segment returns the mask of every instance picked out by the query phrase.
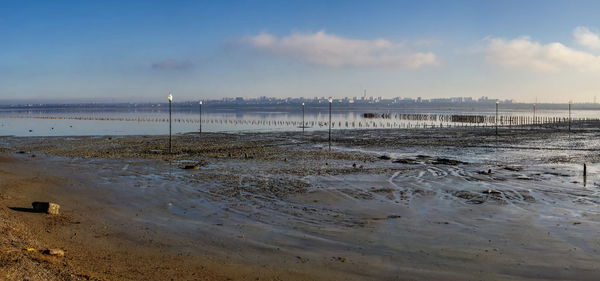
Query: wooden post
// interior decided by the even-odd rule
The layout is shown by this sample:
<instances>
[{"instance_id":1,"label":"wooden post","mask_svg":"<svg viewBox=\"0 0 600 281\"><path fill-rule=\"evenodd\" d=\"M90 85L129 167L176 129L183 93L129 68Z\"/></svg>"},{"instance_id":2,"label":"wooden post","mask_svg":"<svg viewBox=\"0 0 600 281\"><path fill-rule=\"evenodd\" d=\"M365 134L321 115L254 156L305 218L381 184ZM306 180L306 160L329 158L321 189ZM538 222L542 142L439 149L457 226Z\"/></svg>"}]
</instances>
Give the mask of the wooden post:
<instances>
[{"instance_id":1,"label":"wooden post","mask_svg":"<svg viewBox=\"0 0 600 281\"><path fill-rule=\"evenodd\" d=\"M584 162L583 165L583 186L586 186L587 182L587 164L586 166Z\"/></svg>"}]
</instances>

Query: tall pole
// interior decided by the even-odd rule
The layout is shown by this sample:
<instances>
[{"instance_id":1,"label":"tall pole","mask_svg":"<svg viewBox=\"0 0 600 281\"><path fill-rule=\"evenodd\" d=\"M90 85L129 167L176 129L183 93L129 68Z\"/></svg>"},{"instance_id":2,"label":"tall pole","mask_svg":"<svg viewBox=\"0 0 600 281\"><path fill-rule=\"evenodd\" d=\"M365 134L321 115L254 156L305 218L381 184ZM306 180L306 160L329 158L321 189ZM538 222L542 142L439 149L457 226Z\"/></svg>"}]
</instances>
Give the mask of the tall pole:
<instances>
[{"instance_id":1,"label":"tall pole","mask_svg":"<svg viewBox=\"0 0 600 281\"><path fill-rule=\"evenodd\" d=\"M537 123L536 120L536 105L534 102L533 107L533 124L535 125Z\"/></svg>"},{"instance_id":2,"label":"tall pole","mask_svg":"<svg viewBox=\"0 0 600 281\"><path fill-rule=\"evenodd\" d=\"M498 110L499 102L497 99L496 104L496 116L495 120L496 137L498 134Z\"/></svg>"},{"instance_id":3,"label":"tall pole","mask_svg":"<svg viewBox=\"0 0 600 281\"><path fill-rule=\"evenodd\" d=\"M303 101L302 106L302 132L304 136L305 126L305 104Z\"/></svg>"},{"instance_id":4,"label":"tall pole","mask_svg":"<svg viewBox=\"0 0 600 281\"><path fill-rule=\"evenodd\" d=\"M202 133L202 109L203 101L199 101L199 133Z\"/></svg>"},{"instance_id":5,"label":"tall pole","mask_svg":"<svg viewBox=\"0 0 600 281\"><path fill-rule=\"evenodd\" d=\"M173 97L170 93L168 97L169 105L169 154L171 154L172 150L172 104Z\"/></svg>"},{"instance_id":6,"label":"tall pole","mask_svg":"<svg viewBox=\"0 0 600 281\"><path fill-rule=\"evenodd\" d=\"M328 139L329 147L329 151L331 151L331 129L332 123L331 125L332 117L331 113L332 107L333 98L332 100L331 96L328 100L329 104L329 141Z\"/></svg>"},{"instance_id":7,"label":"tall pole","mask_svg":"<svg viewBox=\"0 0 600 281\"><path fill-rule=\"evenodd\" d=\"M568 109L569 107L569 112L568 127L569 133L571 130L571 110L572 100L570 100L569 102Z\"/></svg>"}]
</instances>

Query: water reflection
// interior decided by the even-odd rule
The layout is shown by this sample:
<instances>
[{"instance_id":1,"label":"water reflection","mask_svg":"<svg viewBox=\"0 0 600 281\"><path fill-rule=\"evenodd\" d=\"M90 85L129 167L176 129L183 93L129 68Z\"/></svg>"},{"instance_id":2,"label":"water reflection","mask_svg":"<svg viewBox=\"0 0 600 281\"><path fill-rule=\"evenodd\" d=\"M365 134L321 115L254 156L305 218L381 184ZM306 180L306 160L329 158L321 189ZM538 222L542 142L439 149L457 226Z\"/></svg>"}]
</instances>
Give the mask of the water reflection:
<instances>
[{"instance_id":1,"label":"water reflection","mask_svg":"<svg viewBox=\"0 0 600 281\"><path fill-rule=\"evenodd\" d=\"M62 107L58 108L24 109L0 109L0 135L33 136L82 135L128 135L147 134L152 135L168 133L168 111L164 108L113 108L109 107L95 108ZM501 126L555 124L567 126L568 118L564 111L557 110L537 111L535 120L530 112L514 110L503 112L497 121L493 111L477 110L464 111L460 110L362 110L334 109L332 116L332 129L415 128L452 127L460 126L479 127L495 126L496 122ZM202 123L203 131L209 132L268 131L302 131L302 108L296 110L291 108L268 110L250 110L235 108L203 109ZM173 117L175 133L193 132L198 131L199 115L197 110L190 108L176 108ZM306 130L324 130L328 128L328 109L307 109L305 116ZM573 110L572 115L574 120L581 119L596 119L595 111L587 110ZM389 114L389 118L367 118L362 115L367 112Z\"/></svg>"}]
</instances>

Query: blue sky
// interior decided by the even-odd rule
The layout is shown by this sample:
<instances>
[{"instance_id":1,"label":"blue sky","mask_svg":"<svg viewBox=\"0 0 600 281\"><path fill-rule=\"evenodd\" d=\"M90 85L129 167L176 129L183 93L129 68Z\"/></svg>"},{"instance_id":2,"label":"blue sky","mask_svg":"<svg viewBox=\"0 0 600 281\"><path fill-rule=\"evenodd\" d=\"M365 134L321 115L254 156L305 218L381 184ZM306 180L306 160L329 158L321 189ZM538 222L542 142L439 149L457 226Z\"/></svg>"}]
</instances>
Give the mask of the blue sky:
<instances>
[{"instance_id":1,"label":"blue sky","mask_svg":"<svg viewBox=\"0 0 600 281\"><path fill-rule=\"evenodd\" d=\"M591 101L600 89L596 82L600 71L600 16L600 2L594 1L0 1L0 99L74 99L152 101L162 100L170 90L178 100L243 96L358 96L365 87L371 95L389 97L417 97L486 96L531 101L563 102L570 99L580 102Z\"/></svg>"}]
</instances>

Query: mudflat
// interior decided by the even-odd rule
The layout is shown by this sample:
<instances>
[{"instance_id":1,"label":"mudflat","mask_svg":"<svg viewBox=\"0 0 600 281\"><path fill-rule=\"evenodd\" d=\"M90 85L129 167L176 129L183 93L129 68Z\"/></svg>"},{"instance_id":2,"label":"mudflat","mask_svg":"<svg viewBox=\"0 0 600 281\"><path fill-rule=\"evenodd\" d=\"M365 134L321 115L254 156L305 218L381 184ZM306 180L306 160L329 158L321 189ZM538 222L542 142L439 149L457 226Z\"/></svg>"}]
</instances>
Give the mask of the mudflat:
<instances>
[{"instance_id":1,"label":"mudflat","mask_svg":"<svg viewBox=\"0 0 600 281\"><path fill-rule=\"evenodd\" d=\"M595 280L600 274L600 198L598 174L598 132L585 130L569 133L559 130L503 130L499 137L486 128L450 129L336 131L331 152L324 133L187 134L174 136L172 153L168 153L167 136L9 137L0 138L0 209L2 237L0 241L0 277L10 280L430 280ZM33 201L51 201L61 205L61 215L54 216L26 211ZM47 256L41 252L52 247L66 251L64 257ZM583 179L583 163L587 163L587 177Z\"/></svg>"}]
</instances>

